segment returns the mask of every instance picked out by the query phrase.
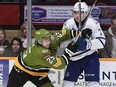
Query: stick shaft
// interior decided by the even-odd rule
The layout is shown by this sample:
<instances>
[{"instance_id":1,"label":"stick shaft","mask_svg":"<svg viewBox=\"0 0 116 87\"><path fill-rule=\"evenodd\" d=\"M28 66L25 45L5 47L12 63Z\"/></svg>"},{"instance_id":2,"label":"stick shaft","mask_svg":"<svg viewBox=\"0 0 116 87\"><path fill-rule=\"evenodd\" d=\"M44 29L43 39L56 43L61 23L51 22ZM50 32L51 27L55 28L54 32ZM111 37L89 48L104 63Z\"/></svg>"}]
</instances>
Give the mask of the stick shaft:
<instances>
[{"instance_id":1,"label":"stick shaft","mask_svg":"<svg viewBox=\"0 0 116 87\"><path fill-rule=\"evenodd\" d=\"M87 15L86 19L85 19L83 26L80 25L80 27L79 27L79 33L78 36L73 39L73 42L72 45L74 45L78 39L83 29L83 28L85 26L86 22L94 7L95 7L97 0L95 0ZM81 21L80 22L79 24L81 24ZM81 20L81 18L80 19ZM80 12L81 13L81 12ZM81 14L80 15L81 15ZM80 16L81 17L81 16ZM81 28L80 28L81 27Z\"/></svg>"}]
</instances>

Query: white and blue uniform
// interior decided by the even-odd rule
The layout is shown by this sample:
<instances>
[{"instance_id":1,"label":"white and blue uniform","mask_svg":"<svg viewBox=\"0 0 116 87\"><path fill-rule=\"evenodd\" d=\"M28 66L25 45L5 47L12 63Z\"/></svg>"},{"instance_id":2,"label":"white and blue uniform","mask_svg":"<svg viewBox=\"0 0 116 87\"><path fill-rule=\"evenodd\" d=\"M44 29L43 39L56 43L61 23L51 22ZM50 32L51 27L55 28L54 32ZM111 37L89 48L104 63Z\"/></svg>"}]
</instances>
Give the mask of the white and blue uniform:
<instances>
[{"instance_id":1,"label":"white and blue uniform","mask_svg":"<svg viewBox=\"0 0 116 87\"><path fill-rule=\"evenodd\" d=\"M80 51L76 53L76 55L69 59L71 60L68 65L65 72L64 80L68 81L75 82L77 81L80 74L84 71L85 75L85 81L95 81L99 82L99 58L97 54L97 50L103 48L105 44L105 37L103 32L101 28L99 23L95 20L93 18L89 17L84 25L83 26L83 21L82 23L83 29L84 29L88 28L92 30L92 33L91 37L87 40L87 44L86 49L85 51ZM79 23L74 20L74 18L72 18L68 20L64 23L63 28L64 29L70 29L79 30L78 25L79 27ZM66 44L67 43L68 45L68 42L64 43Z\"/></svg>"}]
</instances>

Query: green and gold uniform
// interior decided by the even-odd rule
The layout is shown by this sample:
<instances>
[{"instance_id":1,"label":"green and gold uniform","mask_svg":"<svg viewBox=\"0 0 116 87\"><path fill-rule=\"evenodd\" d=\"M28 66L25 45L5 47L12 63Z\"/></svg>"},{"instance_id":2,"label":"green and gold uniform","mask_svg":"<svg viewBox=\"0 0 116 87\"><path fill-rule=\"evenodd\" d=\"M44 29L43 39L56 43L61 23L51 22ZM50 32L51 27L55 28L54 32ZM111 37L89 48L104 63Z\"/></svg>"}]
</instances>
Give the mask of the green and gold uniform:
<instances>
[{"instance_id":1,"label":"green and gold uniform","mask_svg":"<svg viewBox=\"0 0 116 87\"><path fill-rule=\"evenodd\" d=\"M37 45L37 44L34 44L32 46L22 52L15 61L15 63L14 66L9 76L8 86L7 87L23 87L23 86L26 81L30 80L32 82L38 87L53 87L53 85L50 82L49 78L47 76L49 71L50 71L50 68L54 68L54 69L63 69L68 64L68 59L65 58L61 56L58 56L56 55L57 47L58 47L58 45L60 44L60 42L70 39L74 37L77 35L77 32L73 30L64 29L60 31L53 34L51 34L50 40L51 40L51 43L50 43L50 48L48 49L39 44ZM20 80L21 80L21 78L22 78L21 75L23 76L23 78L24 78L25 75L25 78L28 78L28 79L22 79L22 82L20 82L19 80L16 81L16 80L15 81L13 77L16 77L17 76L17 73L22 74L20 75ZM37 76L38 78L45 77L45 78L39 81L38 81ZM16 85L21 85L21 86L16 86ZM14 73L14 71L16 72ZM23 73L21 73L22 71ZM47 84L46 86L45 84ZM24 77L23 74L24 74ZM19 84L18 81L19 81ZM12 73L13 73L13 74ZM13 75L14 74L14 75ZM35 80L35 81L34 80ZM45 86L44 86L45 85Z\"/></svg>"}]
</instances>

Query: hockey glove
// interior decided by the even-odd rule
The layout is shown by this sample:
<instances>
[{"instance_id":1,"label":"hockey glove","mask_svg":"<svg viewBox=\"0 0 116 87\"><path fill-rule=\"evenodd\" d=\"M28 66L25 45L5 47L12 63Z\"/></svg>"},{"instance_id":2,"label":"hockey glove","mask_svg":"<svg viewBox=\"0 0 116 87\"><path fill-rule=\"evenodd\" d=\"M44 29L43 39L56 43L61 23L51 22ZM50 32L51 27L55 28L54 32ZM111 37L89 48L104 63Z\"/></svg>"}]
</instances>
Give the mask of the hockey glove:
<instances>
[{"instance_id":1,"label":"hockey glove","mask_svg":"<svg viewBox=\"0 0 116 87\"><path fill-rule=\"evenodd\" d=\"M88 28L84 29L83 28L81 35L82 33L82 37L86 39L89 39L92 34L92 30Z\"/></svg>"},{"instance_id":2,"label":"hockey glove","mask_svg":"<svg viewBox=\"0 0 116 87\"><path fill-rule=\"evenodd\" d=\"M87 46L87 44L86 40L82 37L80 35L76 42L77 48L78 50L76 51L82 51L86 50Z\"/></svg>"},{"instance_id":3,"label":"hockey glove","mask_svg":"<svg viewBox=\"0 0 116 87\"><path fill-rule=\"evenodd\" d=\"M64 55L62 55L69 59L77 50L77 44L76 43L74 44L70 43L64 51Z\"/></svg>"},{"instance_id":4,"label":"hockey glove","mask_svg":"<svg viewBox=\"0 0 116 87\"><path fill-rule=\"evenodd\" d=\"M68 44L67 49L71 50L72 52L76 52L77 50L77 44L71 44L74 42L70 42L72 43Z\"/></svg>"}]
</instances>

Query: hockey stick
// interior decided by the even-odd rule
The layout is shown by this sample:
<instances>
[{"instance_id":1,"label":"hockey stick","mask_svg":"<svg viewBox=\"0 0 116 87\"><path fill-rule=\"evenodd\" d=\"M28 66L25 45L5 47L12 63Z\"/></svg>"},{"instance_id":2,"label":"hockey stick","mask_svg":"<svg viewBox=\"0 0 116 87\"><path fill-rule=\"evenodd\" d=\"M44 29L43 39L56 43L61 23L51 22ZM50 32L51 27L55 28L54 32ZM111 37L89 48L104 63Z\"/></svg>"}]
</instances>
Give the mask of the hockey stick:
<instances>
[{"instance_id":1,"label":"hockey stick","mask_svg":"<svg viewBox=\"0 0 116 87\"><path fill-rule=\"evenodd\" d=\"M81 0L79 0L79 30L81 30Z\"/></svg>"},{"instance_id":2,"label":"hockey stick","mask_svg":"<svg viewBox=\"0 0 116 87\"><path fill-rule=\"evenodd\" d=\"M95 0L93 4L88 13L85 19L84 20L83 28L85 26L86 22L90 15L92 11L96 4L97 0Z\"/></svg>"}]
</instances>

